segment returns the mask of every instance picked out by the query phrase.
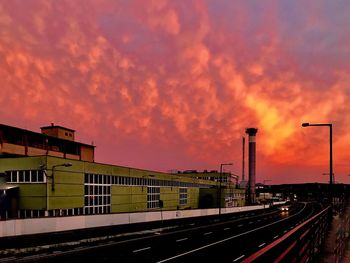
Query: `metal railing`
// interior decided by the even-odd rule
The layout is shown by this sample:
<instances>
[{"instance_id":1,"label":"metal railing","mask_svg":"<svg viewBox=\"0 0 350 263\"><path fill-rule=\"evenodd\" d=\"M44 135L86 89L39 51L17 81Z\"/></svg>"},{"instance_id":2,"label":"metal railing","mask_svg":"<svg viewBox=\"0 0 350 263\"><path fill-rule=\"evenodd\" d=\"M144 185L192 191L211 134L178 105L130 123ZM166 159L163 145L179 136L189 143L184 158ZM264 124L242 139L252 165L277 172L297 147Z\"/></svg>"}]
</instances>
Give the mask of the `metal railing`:
<instances>
[{"instance_id":1,"label":"metal railing","mask_svg":"<svg viewBox=\"0 0 350 263\"><path fill-rule=\"evenodd\" d=\"M331 208L329 206L314 216L299 225L272 243L248 257L242 262L246 263L251 262L272 262L276 263L281 262L310 262L314 261L320 252L321 246L326 237L331 215Z\"/></svg>"}]
</instances>

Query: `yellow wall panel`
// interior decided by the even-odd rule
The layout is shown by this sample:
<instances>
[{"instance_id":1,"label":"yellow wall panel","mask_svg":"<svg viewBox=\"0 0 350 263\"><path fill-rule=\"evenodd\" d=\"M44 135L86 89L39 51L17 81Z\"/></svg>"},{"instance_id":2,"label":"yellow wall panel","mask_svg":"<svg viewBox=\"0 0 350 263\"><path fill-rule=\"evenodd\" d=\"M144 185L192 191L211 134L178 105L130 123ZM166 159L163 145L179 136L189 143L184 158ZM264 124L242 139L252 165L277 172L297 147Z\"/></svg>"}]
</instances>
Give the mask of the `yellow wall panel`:
<instances>
[{"instance_id":1,"label":"yellow wall panel","mask_svg":"<svg viewBox=\"0 0 350 263\"><path fill-rule=\"evenodd\" d=\"M19 199L19 209L30 209L41 210L46 208L46 198L44 197L24 197Z\"/></svg>"},{"instance_id":2,"label":"yellow wall panel","mask_svg":"<svg viewBox=\"0 0 350 263\"><path fill-rule=\"evenodd\" d=\"M51 197L49 200L49 209L63 209L74 208L83 207L84 205L84 199L83 197L75 196L77 197L71 196L66 196L64 197Z\"/></svg>"},{"instance_id":3,"label":"yellow wall panel","mask_svg":"<svg viewBox=\"0 0 350 263\"><path fill-rule=\"evenodd\" d=\"M82 185L63 184L62 184L55 184L55 190L53 191L51 190L51 186L50 184L48 188L49 194L49 198L56 197L65 196L69 197L76 196L81 196L83 199L84 195L84 186Z\"/></svg>"},{"instance_id":4,"label":"yellow wall panel","mask_svg":"<svg viewBox=\"0 0 350 263\"><path fill-rule=\"evenodd\" d=\"M131 194L131 190L130 187L124 186L119 186L113 185L111 188L111 194L114 195L129 195Z\"/></svg>"},{"instance_id":5,"label":"yellow wall panel","mask_svg":"<svg viewBox=\"0 0 350 263\"><path fill-rule=\"evenodd\" d=\"M112 196L111 200L111 204L131 204L131 196L129 195L115 195L113 196Z\"/></svg>"},{"instance_id":6,"label":"yellow wall panel","mask_svg":"<svg viewBox=\"0 0 350 263\"><path fill-rule=\"evenodd\" d=\"M40 196L45 197L46 195L46 184L44 183L34 183L30 184L28 183L22 183L24 184L20 184L19 191L19 195L22 197L35 197L33 196L40 197ZM18 183L17 185L19 185Z\"/></svg>"},{"instance_id":7,"label":"yellow wall panel","mask_svg":"<svg viewBox=\"0 0 350 263\"><path fill-rule=\"evenodd\" d=\"M58 183L71 184L78 184L83 185L84 183L84 174L82 173L78 173L67 171L63 171L57 170L59 171L54 171L55 183L60 184ZM50 175L52 176L52 171Z\"/></svg>"}]
</instances>

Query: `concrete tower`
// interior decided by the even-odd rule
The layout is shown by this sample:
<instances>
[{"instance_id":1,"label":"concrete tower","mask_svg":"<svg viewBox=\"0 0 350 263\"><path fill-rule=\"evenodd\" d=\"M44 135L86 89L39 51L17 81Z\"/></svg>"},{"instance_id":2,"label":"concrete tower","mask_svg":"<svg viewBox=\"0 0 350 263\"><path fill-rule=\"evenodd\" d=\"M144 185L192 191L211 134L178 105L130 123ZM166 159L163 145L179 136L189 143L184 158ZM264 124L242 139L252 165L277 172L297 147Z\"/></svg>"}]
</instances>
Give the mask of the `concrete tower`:
<instances>
[{"instance_id":1,"label":"concrete tower","mask_svg":"<svg viewBox=\"0 0 350 263\"><path fill-rule=\"evenodd\" d=\"M246 180L245 179L245 137L242 137L242 181Z\"/></svg>"},{"instance_id":2,"label":"concrete tower","mask_svg":"<svg viewBox=\"0 0 350 263\"><path fill-rule=\"evenodd\" d=\"M249 157L248 161L248 165L249 171L248 170L249 175L248 192L248 204L254 204L256 201L255 187L256 175L256 134L258 130L259 129L253 128L247 128L246 131L249 137L249 141L248 156Z\"/></svg>"}]
</instances>

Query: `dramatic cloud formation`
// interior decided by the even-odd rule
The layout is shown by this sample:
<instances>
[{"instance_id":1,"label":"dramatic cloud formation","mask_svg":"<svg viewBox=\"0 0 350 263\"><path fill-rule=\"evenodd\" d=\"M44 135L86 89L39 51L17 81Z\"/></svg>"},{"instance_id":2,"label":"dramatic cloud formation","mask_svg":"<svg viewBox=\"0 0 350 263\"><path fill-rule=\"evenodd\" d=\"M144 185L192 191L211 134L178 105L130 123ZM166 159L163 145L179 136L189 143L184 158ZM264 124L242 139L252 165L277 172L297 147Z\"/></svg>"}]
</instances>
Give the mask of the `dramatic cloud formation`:
<instances>
[{"instance_id":1,"label":"dramatic cloud formation","mask_svg":"<svg viewBox=\"0 0 350 263\"><path fill-rule=\"evenodd\" d=\"M12 1L0 0L0 104L0 119L2 123L38 131L38 127L52 122L77 130L80 141L97 145L97 161L157 170L182 169L217 169L222 162L235 162L231 172L241 174L241 141L246 127L255 127L259 129L257 140L258 153L257 166L258 182L268 178L274 183L328 181L322 173L328 172L328 128L301 128L301 122L330 122L334 124L334 157L336 181L350 183L350 113L350 29L350 2L343 0L331 1L238 1L220 0L216 1L124 0L40 0Z\"/></svg>"}]
</instances>

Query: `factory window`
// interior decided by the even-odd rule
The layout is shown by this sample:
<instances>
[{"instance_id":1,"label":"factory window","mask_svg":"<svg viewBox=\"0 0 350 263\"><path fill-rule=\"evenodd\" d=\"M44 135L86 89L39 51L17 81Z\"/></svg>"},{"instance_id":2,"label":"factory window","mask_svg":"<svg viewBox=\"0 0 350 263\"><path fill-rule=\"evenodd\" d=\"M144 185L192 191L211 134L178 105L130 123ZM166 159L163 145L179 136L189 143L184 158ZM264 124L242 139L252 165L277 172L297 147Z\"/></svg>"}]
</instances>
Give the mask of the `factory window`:
<instances>
[{"instance_id":1,"label":"factory window","mask_svg":"<svg viewBox=\"0 0 350 263\"><path fill-rule=\"evenodd\" d=\"M158 187L147 187L147 208L159 208L160 192L160 188Z\"/></svg>"},{"instance_id":2,"label":"factory window","mask_svg":"<svg viewBox=\"0 0 350 263\"><path fill-rule=\"evenodd\" d=\"M184 205L187 204L187 200L188 194L187 188L179 188L179 201L180 205Z\"/></svg>"},{"instance_id":3,"label":"factory window","mask_svg":"<svg viewBox=\"0 0 350 263\"><path fill-rule=\"evenodd\" d=\"M22 170L18 171L8 171L6 172L8 183L41 183L46 182L45 179L43 170Z\"/></svg>"},{"instance_id":4,"label":"factory window","mask_svg":"<svg viewBox=\"0 0 350 263\"><path fill-rule=\"evenodd\" d=\"M93 181L94 183L103 184L117 185L132 186L145 186L168 187L183 187L187 188L192 187L208 188L211 186L207 185L199 184L187 182L182 182L171 180L162 180L146 178L144 176L140 178L125 176L120 176L100 175L94 175L94 177L91 182ZM88 179L85 178L86 183Z\"/></svg>"},{"instance_id":5,"label":"factory window","mask_svg":"<svg viewBox=\"0 0 350 263\"><path fill-rule=\"evenodd\" d=\"M11 171L13 172L8 172L10 173L10 177L8 178L10 178L9 182L17 182L18 181L17 176L17 171Z\"/></svg>"},{"instance_id":6,"label":"factory window","mask_svg":"<svg viewBox=\"0 0 350 263\"><path fill-rule=\"evenodd\" d=\"M108 179L109 175L107 175L85 174L84 201L84 214L101 214L110 213L111 198L111 194L110 187L111 189L110 179Z\"/></svg>"},{"instance_id":7,"label":"factory window","mask_svg":"<svg viewBox=\"0 0 350 263\"><path fill-rule=\"evenodd\" d=\"M24 171L18 171L18 182L25 182L24 177Z\"/></svg>"},{"instance_id":8,"label":"factory window","mask_svg":"<svg viewBox=\"0 0 350 263\"><path fill-rule=\"evenodd\" d=\"M44 171L42 170L38 170L37 173L38 182L46 182L46 177L44 177Z\"/></svg>"},{"instance_id":9,"label":"factory window","mask_svg":"<svg viewBox=\"0 0 350 263\"><path fill-rule=\"evenodd\" d=\"M30 171L30 175L32 183L33 182L38 182L38 171Z\"/></svg>"}]
</instances>

